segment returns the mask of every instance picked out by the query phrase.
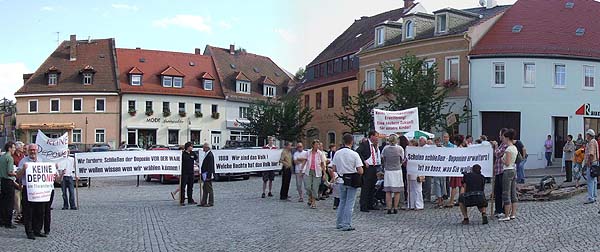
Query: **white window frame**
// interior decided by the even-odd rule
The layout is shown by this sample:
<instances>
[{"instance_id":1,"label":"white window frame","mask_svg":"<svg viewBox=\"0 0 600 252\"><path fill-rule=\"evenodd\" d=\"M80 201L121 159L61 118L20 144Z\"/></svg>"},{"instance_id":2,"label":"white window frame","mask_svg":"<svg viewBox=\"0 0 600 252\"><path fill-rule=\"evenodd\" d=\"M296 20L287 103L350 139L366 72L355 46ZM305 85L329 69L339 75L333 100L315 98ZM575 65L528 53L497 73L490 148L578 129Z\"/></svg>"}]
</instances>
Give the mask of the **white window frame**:
<instances>
[{"instance_id":1,"label":"white window frame","mask_svg":"<svg viewBox=\"0 0 600 252\"><path fill-rule=\"evenodd\" d=\"M167 132L167 144L171 145L173 144L178 145L180 141L181 131L180 129L168 129ZM171 143L170 140L170 132L172 131L176 131L177 133L177 143Z\"/></svg>"},{"instance_id":2,"label":"white window frame","mask_svg":"<svg viewBox=\"0 0 600 252\"><path fill-rule=\"evenodd\" d=\"M276 95L276 87L272 85L264 84L263 85L263 95L266 97L275 97Z\"/></svg>"},{"instance_id":3,"label":"white window frame","mask_svg":"<svg viewBox=\"0 0 600 252\"><path fill-rule=\"evenodd\" d=\"M385 27L377 27L375 30L375 38L376 46L379 46L384 44L385 40Z\"/></svg>"},{"instance_id":4,"label":"white window frame","mask_svg":"<svg viewBox=\"0 0 600 252\"><path fill-rule=\"evenodd\" d=\"M37 99L30 99L27 104L28 108L28 113L39 113L39 100ZM29 104L33 101L37 102L36 103L36 109L35 111L31 111L31 104Z\"/></svg>"},{"instance_id":5,"label":"white window frame","mask_svg":"<svg viewBox=\"0 0 600 252\"><path fill-rule=\"evenodd\" d=\"M595 66L591 65L583 65L582 67L582 71L583 77L582 86L584 90L595 90L595 81L596 77L595 70ZM593 76L592 83L593 87L587 87L585 84L586 72L586 68L588 68L588 67L592 69L592 78Z\"/></svg>"},{"instance_id":6,"label":"white window frame","mask_svg":"<svg viewBox=\"0 0 600 252\"><path fill-rule=\"evenodd\" d=\"M449 62L452 60L457 60L457 76L456 80L459 86L460 84L460 56L448 56L450 57L445 57L445 80L449 80L451 76L451 71L449 71L451 63Z\"/></svg>"},{"instance_id":7,"label":"white window frame","mask_svg":"<svg viewBox=\"0 0 600 252\"><path fill-rule=\"evenodd\" d=\"M414 36L414 21L410 20L409 20L405 22L405 24L406 30L404 31L405 35L405 38L410 39L412 39Z\"/></svg>"},{"instance_id":8,"label":"white window frame","mask_svg":"<svg viewBox=\"0 0 600 252\"><path fill-rule=\"evenodd\" d=\"M247 119L247 118L249 111L249 107L239 107L239 115L238 113L239 119Z\"/></svg>"},{"instance_id":9,"label":"white window frame","mask_svg":"<svg viewBox=\"0 0 600 252\"><path fill-rule=\"evenodd\" d=\"M436 26L436 32L439 33L446 33L448 30L448 17L447 13L443 13L445 14L439 14L435 16ZM440 27L441 21L440 17L441 17L444 16L445 18L445 24L444 22L445 28L444 30L439 29L442 27Z\"/></svg>"},{"instance_id":10,"label":"white window frame","mask_svg":"<svg viewBox=\"0 0 600 252\"><path fill-rule=\"evenodd\" d=\"M138 74L132 74L130 77L130 85L133 86L141 86L142 84L142 75ZM138 78L139 78L139 80L135 80Z\"/></svg>"},{"instance_id":11,"label":"white window frame","mask_svg":"<svg viewBox=\"0 0 600 252\"><path fill-rule=\"evenodd\" d=\"M59 113L60 111L60 98L52 98L51 100L50 98L49 106L50 104L49 108L49 112L52 113ZM57 101L58 103L58 109L57 111L53 111L52 108L52 103L53 101Z\"/></svg>"},{"instance_id":12,"label":"white window frame","mask_svg":"<svg viewBox=\"0 0 600 252\"><path fill-rule=\"evenodd\" d=\"M246 81L242 81L238 80L237 82L236 80L236 92L239 93L246 94L250 94L251 92L251 83ZM242 89L242 85L244 85L245 88Z\"/></svg>"},{"instance_id":13,"label":"white window frame","mask_svg":"<svg viewBox=\"0 0 600 252\"><path fill-rule=\"evenodd\" d=\"M96 128L94 131L95 135L94 133L94 142L97 143L106 143L106 129L104 128ZM102 137L104 141L97 141L98 139L98 135L99 135L98 131L100 130L104 131L102 133Z\"/></svg>"},{"instance_id":14,"label":"white window frame","mask_svg":"<svg viewBox=\"0 0 600 252\"><path fill-rule=\"evenodd\" d=\"M56 73L49 73L48 76L48 85L57 85L58 81L58 74Z\"/></svg>"},{"instance_id":15,"label":"white window frame","mask_svg":"<svg viewBox=\"0 0 600 252\"><path fill-rule=\"evenodd\" d=\"M172 87L177 88L182 88L183 86L183 77L173 77L172 82ZM176 84L177 82L177 86Z\"/></svg>"},{"instance_id":16,"label":"white window frame","mask_svg":"<svg viewBox=\"0 0 600 252\"><path fill-rule=\"evenodd\" d=\"M535 87L536 83L536 66L535 62L525 62L521 65L523 65L522 71L523 75L523 87ZM528 83L527 80L527 65L533 65L532 81L533 81L532 83Z\"/></svg>"},{"instance_id":17,"label":"white window frame","mask_svg":"<svg viewBox=\"0 0 600 252\"><path fill-rule=\"evenodd\" d=\"M185 102L178 102L178 113L182 113L180 112L186 113L186 107L187 107ZM181 104L183 104L183 109L182 111Z\"/></svg>"},{"instance_id":18,"label":"white window frame","mask_svg":"<svg viewBox=\"0 0 600 252\"><path fill-rule=\"evenodd\" d=\"M162 81L162 86L165 87L173 87L173 77L171 76L162 76L161 83ZM164 83L168 83L167 85Z\"/></svg>"},{"instance_id":19,"label":"white window frame","mask_svg":"<svg viewBox=\"0 0 600 252\"><path fill-rule=\"evenodd\" d=\"M106 98L97 98L96 97L94 106L95 108L95 112L106 112ZM104 110L98 110L98 102L99 100L103 100L104 104Z\"/></svg>"},{"instance_id":20,"label":"white window frame","mask_svg":"<svg viewBox=\"0 0 600 252\"><path fill-rule=\"evenodd\" d=\"M129 106L130 102L133 102L133 110L136 110L137 112L137 104L136 100L128 100L127 103L127 110L128 112L130 108Z\"/></svg>"},{"instance_id":21,"label":"white window frame","mask_svg":"<svg viewBox=\"0 0 600 252\"><path fill-rule=\"evenodd\" d=\"M71 133L72 133L71 136L72 143L81 143L82 139L83 132L81 128L74 128ZM79 131L79 141L76 141L75 135L75 131Z\"/></svg>"},{"instance_id":22,"label":"white window frame","mask_svg":"<svg viewBox=\"0 0 600 252\"><path fill-rule=\"evenodd\" d=\"M203 80L203 89L206 90L213 90L213 86L214 82L213 80L212 80L207 79Z\"/></svg>"},{"instance_id":23,"label":"white window frame","mask_svg":"<svg viewBox=\"0 0 600 252\"><path fill-rule=\"evenodd\" d=\"M506 63L504 62L492 62L492 67L491 72L492 70L492 76L491 81L492 87L502 88L506 87ZM500 64L503 68L504 77L503 79L503 83L501 84L496 83L496 66L499 66Z\"/></svg>"},{"instance_id":24,"label":"white window frame","mask_svg":"<svg viewBox=\"0 0 600 252\"><path fill-rule=\"evenodd\" d=\"M202 104L200 103L194 103L194 113L198 112L202 113ZM196 105L199 105L199 109L196 109Z\"/></svg>"},{"instance_id":25,"label":"white window frame","mask_svg":"<svg viewBox=\"0 0 600 252\"><path fill-rule=\"evenodd\" d=\"M83 98L79 97L75 98L73 98L72 101L72 112L75 113L79 113L83 112ZM78 100L79 100L81 104L81 110L75 110L75 101Z\"/></svg>"},{"instance_id":26,"label":"white window frame","mask_svg":"<svg viewBox=\"0 0 600 252\"><path fill-rule=\"evenodd\" d=\"M375 90L376 88L376 69L372 68L373 69L369 69L365 70L365 81L364 90ZM369 74L372 73L373 79L372 83L370 83L369 78Z\"/></svg>"},{"instance_id":27,"label":"white window frame","mask_svg":"<svg viewBox=\"0 0 600 252\"><path fill-rule=\"evenodd\" d=\"M566 82L566 72L567 74L566 64L558 63L553 64L554 67L553 72L553 88L562 89L566 88L567 83ZM562 66L564 69L564 71L562 73L563 78L562 81L563 81L562 85L559 85L558 80L558 75L557 68L558 66Z\"/></svg>"},{"instance_id":28,"label":"white window frame","mask_svg":"<svg viewBox=\"0 0 600 252\"><path fill-rule=\"evenodd\" d=\"M93 73L85 72L81 75L83 75L83 85L92 85L93 83Z\"/></svg>"}]
</instances>

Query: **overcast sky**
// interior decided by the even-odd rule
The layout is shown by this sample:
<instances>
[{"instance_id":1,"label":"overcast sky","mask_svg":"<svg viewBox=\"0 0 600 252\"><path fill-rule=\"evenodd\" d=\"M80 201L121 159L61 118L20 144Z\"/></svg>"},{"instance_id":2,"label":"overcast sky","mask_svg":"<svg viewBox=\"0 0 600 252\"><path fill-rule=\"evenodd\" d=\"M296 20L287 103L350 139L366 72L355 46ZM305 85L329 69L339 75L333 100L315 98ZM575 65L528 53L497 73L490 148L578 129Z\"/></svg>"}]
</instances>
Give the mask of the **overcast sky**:
<instances>
[{"instance_id":1,"label":"overcast sky","mask_svg":"<svg viewBox=\"0 0 600 252\"><path fill-rule=\"evenodd\" d=\"M41 0L37 1L18 1L0 0L0 9L5 10L0 17L2 36L0 43L0 97L14 98L14 93L23 83L21 74L35 71L57 46L57 41L67 40L70 34L77 34L79 39L96 38L115 38L117 47L126 48L142 47L148 49L188 52L193 53L196 47L204 49L205 44L226 48L232 43L250 52L267 56L291 73L307 64L358 18L362 16L370 16L403 6L403 0L255 0L251 1L239 0L204 1L185 0L173 1L74 1ZM429 13L445 7L468 8L479 6L479 0L421 0ZM516 0L499 0L498 4L512 4Z\"/></svg>"}]
</instances>

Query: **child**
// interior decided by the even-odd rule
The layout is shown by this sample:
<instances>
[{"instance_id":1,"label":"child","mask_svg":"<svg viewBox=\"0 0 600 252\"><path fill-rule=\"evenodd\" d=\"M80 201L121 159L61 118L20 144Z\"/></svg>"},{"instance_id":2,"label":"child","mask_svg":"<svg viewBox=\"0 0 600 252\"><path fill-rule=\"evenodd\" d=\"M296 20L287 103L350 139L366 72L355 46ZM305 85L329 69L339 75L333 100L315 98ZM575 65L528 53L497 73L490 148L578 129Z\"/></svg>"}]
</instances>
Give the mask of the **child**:
<instances>
[{"instance_id":1,"label":"child","mask_svg":"<svg viewBox=\"0 0 600 252\"><path fill-rule=\"evenodd\" d=\"M332 169L327 169L331 171L330 173L331 181L330 179L330 184L332 184L332 192L334 199L334 203L333 208L335 211L338 207L340 202L340 190L341 184L342 186L344 182L342 177L340 177L338 173L333 171Z\"/></svg>"},{"instance_id":2,"label":"child","mask_svg":"<svg viewBox=\"0 0 600 252\"><path fill-rule=\"evenodd\" d=\"M383 191L384 185L384 172L379 172L375 175L377 176L377 180L375 186L375 192L374 199L375 197L377 203L384 205L385 205L385 192Z\"/></svg>"},{"instance_id":3,"label":"child","mask_svg":"<svg viewBox=\"0 0 600 252\"><path fill-rule=\"evenodd\" d=\"M582 164L584 159L585 153L585 148L584 146L575 151L574 159L573 176L574 179L576 183L576 188L579 187L579 181L581 177L582 168Z\"/></svg>"}]
</instances>

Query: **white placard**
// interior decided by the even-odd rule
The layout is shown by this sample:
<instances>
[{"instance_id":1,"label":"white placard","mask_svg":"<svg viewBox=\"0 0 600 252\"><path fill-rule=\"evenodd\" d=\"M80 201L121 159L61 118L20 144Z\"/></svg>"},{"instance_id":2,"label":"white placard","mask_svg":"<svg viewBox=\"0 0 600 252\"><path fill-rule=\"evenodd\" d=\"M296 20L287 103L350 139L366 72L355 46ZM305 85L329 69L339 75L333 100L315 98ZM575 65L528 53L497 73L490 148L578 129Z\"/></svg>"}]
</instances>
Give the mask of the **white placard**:
<instances>
[{"instance_id":1,"label":"white placard","mask_svg":"<svg viewBox=\"0 0 600 252\"><path fill-rule=\"evenodd\" d=\"M374 118L375 130L379 133L384 135L388 135L419 130L419 118L418 107L400 111L389 111L374 109Z\"/></svg>"},{"instance_id":2,"label":"white placard","mask_svg":"<svg viewBox=\"0 0 600 252\"><path fill-rule=\"evenodd\" d=\"M408 146L406 151L407 163L407 172L412 175L427 176L438 177L436 176L463 177L462 172L469 171L472 166L476 164L480 164L482 174L486 177L492 177L493 165L493 153L491 145L473 145L466 148L421 147Z\"/></svg>"},{"instance_id":3,"label":"white placard","mask_svg":"<svg viewBox=\"0 0 600 252\"><path fill-rule=\"evenodd\" d=\"M68 133L65 132L63 135L57 138L50 138L45 135L42 131L38 130L36 137L36 145L38 145L38 159L41 161L60 161L68 156Z\"/></svg>"},{"instance_id":4,"label":"white placard","mask_svg":"<svg viewBox=\"0 0 600 252\"><path fill-rule=\"evenodd\" d=\"M281 165L279 162L282 150L280 149L243 149L239 150L212 150L215 161L215 173L228 173L251 172L256 171L279 170L281 169Z\"/></svg>"},{"instance_id":5,"label":"white placard","mask_svg":"<svg viewBox=\"0 0 600 252\"><path fill-rule=\"evenodd\" d=\"M76 171L77 176L86 177L98 177L121 176L156 174L181 175L181 158L182 152L177 150L158 150L154 151L118 151L75 153Z\"/></svg>"},{"instance_id":6,"label":"white placard","mask_svg":"<svg viewBox=\"0 0 600 252\"><path fill-rule=\"evenodd\" d=\"M56 166L54 163L40 162L27 162L27 167L25 171L26 181L26 186L28 201L33 202L49 202L50 200L51 194L54 189L54 181L57 174Z\"/></svg>"}]
</instances>

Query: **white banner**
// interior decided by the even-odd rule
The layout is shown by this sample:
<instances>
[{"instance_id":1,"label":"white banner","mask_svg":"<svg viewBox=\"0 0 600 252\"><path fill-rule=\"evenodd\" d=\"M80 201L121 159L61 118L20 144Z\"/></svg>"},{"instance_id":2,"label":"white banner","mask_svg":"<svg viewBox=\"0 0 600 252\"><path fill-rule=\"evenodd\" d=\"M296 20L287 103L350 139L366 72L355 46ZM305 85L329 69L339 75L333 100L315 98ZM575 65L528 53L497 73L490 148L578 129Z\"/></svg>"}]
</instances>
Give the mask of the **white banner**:
<instances>
[{"instance_id":1,"label":"white banner","mask_svg":"<svg viewBox=\"0 0 600 252\"><path fill-rule=\"evenodd\" d=\"M280 149L245 149L241 150L212 150L215 160L215 173L233 173L259 171L276 170L281 170L281 165L279 162L282 150Z\"/></svg>"},{"instance_id":2,"label":"white banner","mask_svg":"<svg viewBox=\"0 0 600 252\"><path fill-rule=\"evenodd\" d=\"M50 200L51 194L54 189L54 181L57 174L57 169L54 163L34 162L29 162L25 171L26 180L27 196L29 201L34 202L49 202Z\"/></svg>"},{"instance_id":3,"label":"white banner","mask_svg":"<svg viewBox=\"0 0 600 252\"><path fill-rule=\"evenodd\" d=\"M418 107L400 111L389 111L374 109L374 121L376 133L377 132L381 134L386 135L396 134L402 132L407 132L419 130L419 118Z\"/></svg>"},{"instance_id":4,"label":"white banner","mask_svg":"<svg viewBox=\"0 0 600 252\"><path fill-rule=\"evenodd\" d=\"M38 159L42 161L60 161L68 156L68 133L66 132L61 136L57 138L49 138L41 131L39 129L36 138L36 143L38 146Z\"/></svg>"},{"instance_id":5,"label":"white banner","mask_svg":"<svg viewBox=\"0 0 600 252\"><path fill-rule=\"evenodd\" d=\"M476 164L480 164L482 174L486 177L492 177L493 165L493 153L491 145L474 145L467 148L420 147L409 146L406 151L407 163L407 170L408 174L423 176L428 176L437 177L441 176L456 177L462 177L462 172L466 172L470 171L471 167Z\"/></svg>"},{"instance_id":6,"label":"white banner","mask_svg":"<svg viewBox=\"0 0 600 252\"><path fill-rule=\"evenodd\" d=\"M154 151L119 151L99 152L75 153L76 171L77 176L86 177L130 176L131 175L162 174L178 175L181 174L181 158L182 152L177 150L158 150Z\"/></svg>"}]
</instances>

